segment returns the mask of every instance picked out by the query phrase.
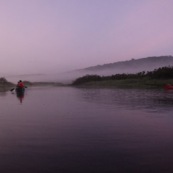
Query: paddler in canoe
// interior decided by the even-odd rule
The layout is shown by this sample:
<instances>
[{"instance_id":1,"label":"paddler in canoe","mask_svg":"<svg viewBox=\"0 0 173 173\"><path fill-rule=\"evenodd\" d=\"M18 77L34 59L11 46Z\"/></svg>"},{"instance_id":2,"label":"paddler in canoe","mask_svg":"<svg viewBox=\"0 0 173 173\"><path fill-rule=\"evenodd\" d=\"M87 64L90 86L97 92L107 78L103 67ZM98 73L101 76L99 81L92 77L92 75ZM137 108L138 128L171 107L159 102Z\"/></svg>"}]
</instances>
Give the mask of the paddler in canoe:
<instances>
[{"instance_id":1,"label":"paddler in canoe","mask_svg":"<svg viewBox=\"0 0 173 173\"><path fill-rule=\"evenodd\" d=\"M24 82L23 84L22 80L19 80L15 88L13 88L9 91L14 91L15 89L16 92L20 92L20 91L24 92L26 90L24 89L28 87L24 86Z\"/></svg>"},{"instance_id":2,"label":"paddler in canoe","mask_svg":"<svg viewBox=\"0 0 173 173\"><path fill-rule=\"evenodd\" d=\"M24 84L20 79L16 87L16 94L22 104L22 101L24 97L25 88Z\"/></svg>"},{"instance_id":3,"label":"paddler in canoe","mask_svg":"<svg viewBox=\"0 0 173 173\"><path fill-rule=\"evenodd\" d=\"M24 84L20 79L16 87L16 92L24 92L25 89Z\"/></svg>"}]
</instances>

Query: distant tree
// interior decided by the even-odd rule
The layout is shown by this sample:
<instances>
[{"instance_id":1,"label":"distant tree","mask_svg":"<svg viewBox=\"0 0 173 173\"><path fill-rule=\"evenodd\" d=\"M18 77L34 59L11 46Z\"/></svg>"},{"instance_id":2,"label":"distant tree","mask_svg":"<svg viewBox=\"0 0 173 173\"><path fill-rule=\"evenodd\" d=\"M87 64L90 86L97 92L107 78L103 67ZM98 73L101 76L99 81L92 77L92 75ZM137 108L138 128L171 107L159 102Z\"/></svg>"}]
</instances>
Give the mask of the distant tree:
<instances>
[{"instance_id":1,"label":"distant tree","mask_svg":"<svg viewBox=\"0 0 173 173\"><path fill-rule=\"evenodd\" d=\"M0 83L3 84L7 83L7 80L3 77L0 78Z\"/></svg>"},{"instance_id":2,"label":"distant tree","mask_svg":"<svg viewBox=\"0 0 173 173\"><path fill-rule=\"evenodd\" d=\"M146 73L148 74L146 75L152 78L167 78L165 79L169 78L173 78L173 67L162 67L160 68L154 70L154 71Z\"/></svg>"},{"instance_id":3,"label":"distant tree","mask_svg":"<svg viewBox=\"0 0 173 173\"><path fill-rule=\"evenodd\" d=\"M98 81L102 79L101 78L99 75L87 75L82 77L81 77L77 79L73 82L73 85L77 85L82 84L88 82L94 81Z\"/></svg>"}]
</instances>

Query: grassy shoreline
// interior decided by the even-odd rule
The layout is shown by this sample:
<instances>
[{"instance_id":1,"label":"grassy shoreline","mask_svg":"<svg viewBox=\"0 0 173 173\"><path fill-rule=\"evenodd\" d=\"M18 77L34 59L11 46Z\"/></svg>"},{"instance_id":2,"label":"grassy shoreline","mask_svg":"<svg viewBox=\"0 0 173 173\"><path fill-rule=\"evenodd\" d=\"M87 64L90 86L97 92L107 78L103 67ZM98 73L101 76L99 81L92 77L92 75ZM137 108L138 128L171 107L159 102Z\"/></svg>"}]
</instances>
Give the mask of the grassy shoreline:
<instances>
[{"instance_id":1,"label":"grassy shoreline","mask_svg":"<svg viewBox=\"0 0 173 173\"><path fill-rule=\"evenodd\" d=\"M98 87L98 86L103 87L111 87L130 88L163 88L165 84L173 84L173 67L163 67L161 68L155 69L154 71L150 71L146 72L144 71L134 74L124 74L126 73L121 74L117 74L109 76L89 75L84 76L76 79L72 84L73 86L77 86Z\"/></svg>"},{"instance_id":2,"label":"grassy shoreline","mask_svg":"<svg viewBox=\"0 0 173 173\"><path fill-rule=\"evenodd\" d=\"M165 84L173 84L173 79L122 79L120 80L112 80L94 81L86 82L79 85L73 85L71 86L84 87L95 87L118 88L133 88L150 89L159 89L163 88Z\"/></svg>"}]
</instances>

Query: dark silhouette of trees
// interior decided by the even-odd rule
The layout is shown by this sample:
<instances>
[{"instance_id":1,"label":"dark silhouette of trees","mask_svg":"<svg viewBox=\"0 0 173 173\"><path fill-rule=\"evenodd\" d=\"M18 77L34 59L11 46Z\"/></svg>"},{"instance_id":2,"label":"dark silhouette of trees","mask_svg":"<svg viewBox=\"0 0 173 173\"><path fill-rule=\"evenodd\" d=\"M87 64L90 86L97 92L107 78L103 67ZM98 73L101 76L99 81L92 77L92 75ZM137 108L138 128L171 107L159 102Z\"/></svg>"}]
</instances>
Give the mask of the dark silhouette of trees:
<instances>
[{"instance_id":1,"label":"dark silhouette of trees","mask_svg":"<svg viewBox=\"0 0 173 173\"><path fill-rule=\"evenodd\" d=\"M173 67L163 67L161 68L155 69L154 71L150 72L149 71L146 75L152 78L161 79L168 79L173 78Z\"/></svg>"},{"instance_id":2,"label":"dark silhouette of trees","mask_svg":"<svg viewBox=\"0 0 173 173\"><path fill-rule=\"evenodd\" d=\"M109 76L90 75L87 75L76 79L72 84L73 85L79 85L90 82L99 81L113 80L117 80L134 79L141 79L145 78L158 79L169 79L173 78L173 67L169 67L171 66L167 67L163 67L156 69L153 71L146 72L144 71L134 74L124 74L126 73L121 74L117 74Z\"/></svg>"},{"instance_id":3,"label":"dark silhouette of trees","mask_svg":"<svg viewBox=\"0 0 173 173\"><path fill-rule=\"evenodd\" d=\"M99 81L103 78L98 75L87 75L76 79L73 83L73 85L79 85L87 82L94 81Z\"/></svg>"}]
</instances>

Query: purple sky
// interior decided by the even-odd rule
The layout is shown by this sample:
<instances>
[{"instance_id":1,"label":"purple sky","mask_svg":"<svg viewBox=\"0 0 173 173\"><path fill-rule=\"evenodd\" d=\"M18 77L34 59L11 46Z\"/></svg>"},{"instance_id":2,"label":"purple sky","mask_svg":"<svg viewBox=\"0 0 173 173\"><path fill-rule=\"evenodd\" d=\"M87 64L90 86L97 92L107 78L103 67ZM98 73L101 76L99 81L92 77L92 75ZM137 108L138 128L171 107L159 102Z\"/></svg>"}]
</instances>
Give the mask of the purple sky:
<instances>
[{"instance_id":1,"label":"purple sky","mask_svg":"<svg viewBox=\"0 0 173 173\"><path fill-rule=\"evenodd\" d=\"M125 60L136 59L150 56L173 55L173 0L0 0L0 74L17 74L40 73L55 73L77 69L95 65L115 62Z\"/></svg>"}]
</instances>

